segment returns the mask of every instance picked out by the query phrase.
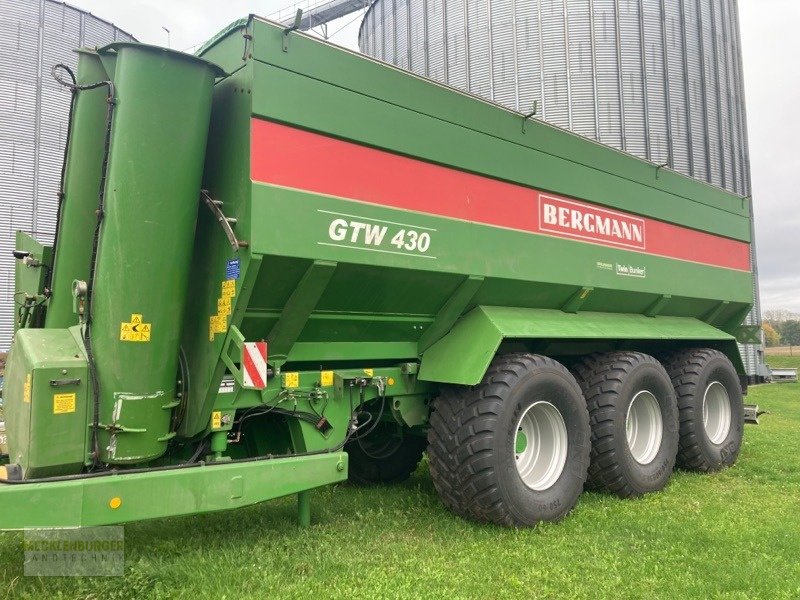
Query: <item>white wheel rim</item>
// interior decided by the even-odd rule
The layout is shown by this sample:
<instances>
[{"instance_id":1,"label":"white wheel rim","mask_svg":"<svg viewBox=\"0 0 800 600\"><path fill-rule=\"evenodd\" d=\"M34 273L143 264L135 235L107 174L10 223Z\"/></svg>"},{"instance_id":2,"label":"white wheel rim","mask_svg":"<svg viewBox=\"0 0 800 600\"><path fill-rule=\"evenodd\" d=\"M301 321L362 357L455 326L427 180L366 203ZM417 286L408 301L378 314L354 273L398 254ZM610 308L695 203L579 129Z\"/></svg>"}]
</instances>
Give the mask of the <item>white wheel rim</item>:
<instances>
[{"instance_id":1,"label":"white wheel rim","mask_svg":"<svg viewBox=\"0 0 800 600\"><path fill-rule=\"evenodd\" d=\"M515 441L516 468L522 480L528 488L537 491L542 491L551 487L561 477L567 458L567 430L562 415L554 405L545 401L540 401L531 405L523 414L518 423Z\"/></svg>"},{"instance_id":2,"label":"white wheel rim","mask_svg":"<svg viewBox=\"0 0 800 600\"><path fill-rule=\"evenodd\" d=\"M650 391L644 390L636 394L630 404L627 413L625 426L628 446L633 457L639 464L645 465L651 463L655 458L661 446L663 434L663 424L660 407L656 398Z\"/></svg>"},{"instance_id":3,"label":"white wheel rim","mask_svg":"<svg viewBox=\"0 0 800 600\"><path fill-rule=\"evenodd\" d=\"M730 399L727 390L723 384L718 381L713 381L706 389L703 401L703 424L707 435L712 444L719 445L726 439L730 430L731 422L731 410Z\"/></svg>"}]
</instances>

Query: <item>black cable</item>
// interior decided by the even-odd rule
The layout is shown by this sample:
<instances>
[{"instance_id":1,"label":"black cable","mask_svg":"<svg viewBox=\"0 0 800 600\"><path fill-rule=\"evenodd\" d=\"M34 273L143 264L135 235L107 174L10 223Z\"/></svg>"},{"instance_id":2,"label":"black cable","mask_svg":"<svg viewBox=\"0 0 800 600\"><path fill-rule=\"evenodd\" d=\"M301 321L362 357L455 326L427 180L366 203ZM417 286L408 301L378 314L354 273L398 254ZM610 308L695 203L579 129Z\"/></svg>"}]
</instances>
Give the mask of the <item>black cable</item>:
<instances>
[{"instance_id":1,"label":"black cable","mask_svg":"<svg viewBox=\"0 0 800 600\"><path fill-rule=\"evenodd\" d=\"M310 413L302 411L281 409L277 406L273 406L258 412L253 412L253 409L249 409L237 420L233 423L240 425L237 429L237 433L241 433L241 431L244 421L249 418L263 416L269 414L274 414L287 417L291 417L299 419L316 426L321 418L320 415Z\"/></svg>"},{"instance_id":2,"label":"black cable","mask_svg":"<svg viewBox=\"0 0 800 600\"><path fill-rule=\"evenodd\" d=\"M328 404L328 397L326 393L325 397L325 401L319 413L313 406L313 398L309 398L309 407L314 414L320 419L324 418L325 412L327 408Z\"/></svg>"},{"instance_id":3,"label":"black cable","mask_svg":"<svg viewBox=\"0 0 800 600\"><path fill-rule=\"evenodd\" d=\"M95 359L93 354L91 337L92 317L92 302L94 279L96 271L97 254L102 224L104 217L105 195L113 118L115 103L115 87L109 80L108 84L108 104L107 119L104 146L104 152L99 190L99 201L97 213L97 222L93 238L89 277L87 283L86 307L86 324L84 332L84 340L93 388L93 434L92 438L93 456L93 465L98 466L100 454L98 436L100 404L100 386Z\"/></svg>"},{"instance_id":4,"label":"black cable","mask_svg":"<svg viewBox=\"0 0 800 600\"><path fill-rule=\"evenodd\" d=\"M26 294L28 293L23 291L13 294L12 298L14 298L14 302L18 307L25 308L27 307L32 309L41 306L47 299L46 297L33 304L20 303L20 302L16 300L16 296Z\"/></svg>"},{"instance_id":5,"label":"black cable","mask_svg":"<svg viewBox=\"0 0 800 600\"><path fill-rule=\"evenodd\" d=\"M359 443L361 447L360 440L368 436L376 429L380 422L382 418L385 411L386 402L386 398L385 393L381 395L382 400L381 407L377 417L376 416L375 421L371 428L366 432L360 435L355 438Z\"/></svg>"},{"instance_id":6,"label":"black cable","mask_svg":"<svg viewBox=\"0 0 800 600\"><path fill-rule=\"evenodd\" d=\"M182 464L191 464L196 462L205 450L208 445L208 440L202 440L198 446L198 447L194 453L191 457L187 462Z\"/></svg>"},{"instance_id":7,"label":"black cable","mask_svg":"<svg viewBox=\"0 0 800 600\"><path fill-rule=\"evenodd\" d=\"M56 227L53 242L53 256L52 260L54 266L56 260L59 234L62 227L62 217L63 207L65 200L65 183L66 169L73 129L73 118L76 102L78 89L77 82L74 72L67 66L59 63L52 68L51 72L54 78L58 82L71 90L71 96L67 124L67 131L64 149L64 156L60 176L59 190L57 194L58 200L56 219ZM49 298L52 294L52 277L53 271L51 268L45 276L44 283L44 296ZM66 83L58 74L59 69L65 71L69 76L71 80L71 84Z\"/></svg>"}]
</instances>

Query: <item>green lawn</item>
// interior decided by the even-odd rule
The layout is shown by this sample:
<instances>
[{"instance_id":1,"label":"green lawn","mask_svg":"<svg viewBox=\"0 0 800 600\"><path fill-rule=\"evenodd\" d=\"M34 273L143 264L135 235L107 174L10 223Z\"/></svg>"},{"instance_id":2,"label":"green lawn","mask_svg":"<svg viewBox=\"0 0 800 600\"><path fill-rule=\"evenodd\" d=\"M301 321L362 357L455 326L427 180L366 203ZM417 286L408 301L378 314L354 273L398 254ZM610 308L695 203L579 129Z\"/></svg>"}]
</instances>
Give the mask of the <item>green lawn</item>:
<instances>
[{"instance_id":1,"label":"green lawn","mask_svg":"<svg viewBox=\"0 0 800 600\"><path fill-rule=\"evenodd\" d=\"M800 368L800 348L798 348L796 353L798 356L788 356L767 355L765 360L768 365L774 368Z\"/></svg>"},{"instance_id":2,"label":"green lawn","mask_svg":"<svg viewBox=\"0 0 800 600\"><path fill-rule=\"evenodd\" d=\"M236 512L126 525L126 578L40 579L22 577L21 535L0 534L0 581L10 597L37 598L274 598L600 598L800 598L800 384L786 384L752 388L748 401L768 410L760 427L748 427L740 460L734 468L711 477L678 472L665 492L626 502L603 494L585 493L574 513L563 522L528 530L512 530L468 523L453 516L440 506L425 465L404 486L364 489L344 485L314 492L314 526L302 531L294 525L294 500L287 499Z\"/></svg>"}]
</instances>

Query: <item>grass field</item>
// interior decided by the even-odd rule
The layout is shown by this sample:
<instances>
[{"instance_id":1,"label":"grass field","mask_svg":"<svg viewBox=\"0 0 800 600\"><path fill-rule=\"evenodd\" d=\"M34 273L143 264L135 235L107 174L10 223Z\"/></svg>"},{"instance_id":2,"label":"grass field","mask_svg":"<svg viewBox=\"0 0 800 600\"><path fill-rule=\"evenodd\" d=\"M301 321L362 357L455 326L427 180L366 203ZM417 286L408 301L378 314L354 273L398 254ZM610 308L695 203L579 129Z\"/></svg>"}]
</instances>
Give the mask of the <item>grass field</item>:
<instances>
[{"instance_id":1,"label":"grass field","mask_svg":"<svg viewBox=\"0 0 800 600\"><path fill-rule=\"evenodd\" d=\"M792 357L796 359L800 358L800 346L784 346L780 347L768 347L764 350L767 357L767 362L771 362L772 357Z\"/></svg>"},{"instance_id":2,"label":"grass field","mask_svg":"<svg viewBox=\"0 0 800 600\"><path fill-rule=\"evenodd\" d=\"M800 348L796 348L796 356L780 355L766 355L766 361L769 366L775 368L800 368Z\"/></svg>"},{"instance_id":3,"label":"grass field","mask_svg":"<svg viewBox=\"0 0 800 600\"><path fill-rule=\"evenodd\" d=\"M405 485L365 489L345 485L314 491L314 525L306 531L296 528L294 501L287 499L236 512L126 525L126 578L44 579L22 577L21 534L0 534L0 585L8 597L33 598L349 598L766 598L800 598L800 383L752 388L748 401L769 411L759 427L746 427L744 448L736 467L712 476L678 472L664 492L629 502L598 493L585 493L575 511L565 521L531 530L510 530L464 522L448 513L438 502L425 464ZM781 366L800 366L799 357Z\"/></svg>"}]
</instances>

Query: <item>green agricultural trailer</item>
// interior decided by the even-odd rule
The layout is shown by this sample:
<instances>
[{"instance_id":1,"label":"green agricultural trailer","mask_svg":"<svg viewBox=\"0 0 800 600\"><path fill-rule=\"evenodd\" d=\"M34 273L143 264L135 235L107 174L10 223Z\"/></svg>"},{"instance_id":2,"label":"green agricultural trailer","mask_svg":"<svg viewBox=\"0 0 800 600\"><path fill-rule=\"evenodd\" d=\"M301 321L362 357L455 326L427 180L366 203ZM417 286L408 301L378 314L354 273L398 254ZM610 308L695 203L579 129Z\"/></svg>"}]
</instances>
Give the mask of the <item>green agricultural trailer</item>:
<instances>
[{"instance_id":1,"label":"green agricultural trailer","mask_svg":"<svg viewBox=\"0 0 800 600\"><path fill-rule=\"evenodd\" d=\"M193 56L133 42L80 51L77 74L57 65L53 75L73 92L56 239L51 248L20 232L16 248L16 329L3 394L8 443L0 480L0 529L90 526L230 509L297 493L301 524L310 523L310 490L336 482L391 483L409 477L427 451L432 480L445 506L462 517L514 527L564 518L588 483L627 498L663 489L675 466L709 472L734 464L742 444L744 370L737 346L755 333L741 324L751 306L750 207L745 199L252 15L231 25Z\"/></svg>"}]
</instances>

